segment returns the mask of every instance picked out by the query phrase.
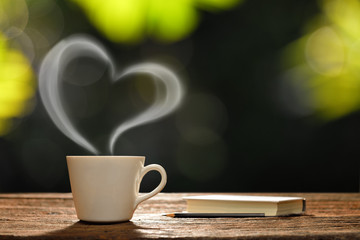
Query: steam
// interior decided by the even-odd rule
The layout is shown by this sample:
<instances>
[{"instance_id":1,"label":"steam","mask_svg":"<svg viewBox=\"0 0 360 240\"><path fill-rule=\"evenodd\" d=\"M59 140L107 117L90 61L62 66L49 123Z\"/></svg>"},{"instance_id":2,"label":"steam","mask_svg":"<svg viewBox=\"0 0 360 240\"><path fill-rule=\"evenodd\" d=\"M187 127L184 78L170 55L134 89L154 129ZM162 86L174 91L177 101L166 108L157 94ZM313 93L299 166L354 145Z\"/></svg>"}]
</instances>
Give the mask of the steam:
<instances>
[{"instance_id":1,"label":"steam","mask_svg":"<svg viewBox=\"0 0 360 240\"><path fill-rule=\"evenodd\" d=\"M72 123L66 112L62 103L62 98L59 90L60 88L62 75L69 62L79 57L84 56L99 59L105 62L109 67L112 82L114 83L121 80L125 76L133 74L144 73L148 74L154 77L155 82L156 96L154 102L145 111L117 126L113 130L110 135L108 146L110 153L113 154L115 145L118 138L126 131L134 127L142 125L159 119L174 111L179 105L183 97L184 91L179 78L169 69L159 64L153 63L142 63L131 66L120 73L117 72L112 59L103 47L97 41L85 36L79 35L70 37L60 42L54 47L50 51L44 59L40 67L39 76L39 89L41 98L44 105L52 120L55 124L65 135L84 148L97 155L99 152L95 146L82 136ZM159 91L160 85L165 86L165 94L163 97Z\"/></svg>"}]
</instances>

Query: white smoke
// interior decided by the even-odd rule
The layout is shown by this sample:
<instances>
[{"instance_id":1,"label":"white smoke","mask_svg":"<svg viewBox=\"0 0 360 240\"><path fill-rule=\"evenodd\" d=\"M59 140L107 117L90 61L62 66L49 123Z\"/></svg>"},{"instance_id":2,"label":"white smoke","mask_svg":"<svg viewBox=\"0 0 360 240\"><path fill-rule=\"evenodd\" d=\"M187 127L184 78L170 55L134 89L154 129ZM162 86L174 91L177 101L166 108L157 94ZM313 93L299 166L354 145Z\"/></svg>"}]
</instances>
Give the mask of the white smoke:
<instances>
[{"instance_id":1,"label":"white smoke","mask_svg":"<svg viewBox=\"0 0 360 240\"><path fill-rule=\"evenodd\" d=\"M113 155L115 144L120 135L131 128L157 120L167 115L176 109L179 105L184 94L184 91L179 78L169 69L157 63L143 63L131 66L120 73L117 73L113 60L102 46L94 40L86 36L80 35L76 35L63 40L51 49L44 59L40 67L39 76L39 89L41 98L44 105L51 118L55 124L65 135L84 148L95 154L99 154L98 150L95 146L82 136L72 123L64 109L63 102L60 92L61 79L64 71L68 65L73 59L86 56L104 61L109 67L112 82L120 81L123 77L131 74L144 73L152 75L156 81L155 82L156 96L154 102L145 111L115 127L110 135L108 148ZM160 95L159 89L161 82L165 89L165 98Z\"/></svg>"}]
</instances>

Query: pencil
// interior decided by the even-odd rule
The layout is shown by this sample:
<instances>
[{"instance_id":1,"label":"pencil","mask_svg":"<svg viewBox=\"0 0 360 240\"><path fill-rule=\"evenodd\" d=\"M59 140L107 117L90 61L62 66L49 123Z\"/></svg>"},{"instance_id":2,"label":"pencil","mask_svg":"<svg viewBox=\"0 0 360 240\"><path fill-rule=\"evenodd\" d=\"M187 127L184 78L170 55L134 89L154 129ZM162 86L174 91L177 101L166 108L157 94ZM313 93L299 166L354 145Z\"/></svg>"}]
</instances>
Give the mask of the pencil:
<instances>
[{"instance_id":1,"label":"pencil","mask_svg":"<svg viewBox=\"0 0 360 240\"><path fill-rule=\"evenodd\" d=\"M246 217L263 217L266 215L263 213L198 213L180 212L177 212L173 213L166 214L162 215L165 216L175 218L227 218Z\"/></svg>"}]
</instances>

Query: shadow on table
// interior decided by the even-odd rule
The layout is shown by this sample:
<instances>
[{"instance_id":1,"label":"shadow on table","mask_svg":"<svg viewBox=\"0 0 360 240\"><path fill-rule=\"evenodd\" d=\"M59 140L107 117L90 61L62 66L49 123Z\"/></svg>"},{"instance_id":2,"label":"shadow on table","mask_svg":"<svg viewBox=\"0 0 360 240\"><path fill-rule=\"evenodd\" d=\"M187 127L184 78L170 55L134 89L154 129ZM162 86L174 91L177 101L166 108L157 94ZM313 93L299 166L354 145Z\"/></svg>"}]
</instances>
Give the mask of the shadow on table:
<instances>
[{"instance_id":1,"label":"shadow on table","mask_svg":"<svg viewBox=\"0 0 360 240\"><path fill-rule=\"evenodd\" d=\"M34 236L26 239L81 239L139 239L144 238L144 231L152 230L150 229L144 228L137 225L130 221L126 222L110 224L96 224L80 221L70 226L66 227L66 228L38 236Z\"/></svg>"}]
</instances>

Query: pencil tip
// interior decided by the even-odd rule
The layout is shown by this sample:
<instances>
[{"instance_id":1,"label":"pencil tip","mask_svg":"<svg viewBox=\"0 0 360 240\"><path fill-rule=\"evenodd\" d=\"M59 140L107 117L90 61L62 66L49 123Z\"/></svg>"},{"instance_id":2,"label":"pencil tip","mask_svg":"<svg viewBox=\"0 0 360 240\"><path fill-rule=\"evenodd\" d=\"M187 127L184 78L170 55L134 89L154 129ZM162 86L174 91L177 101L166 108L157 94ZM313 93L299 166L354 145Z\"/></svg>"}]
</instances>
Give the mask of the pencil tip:
<instances>
[{"instance_id":1,"label":"pencil tip","mask_svg":"<svg viewBox=\"0 0 360 240\"><path fill-rule=\"evenodd\" d=\"M175 214L174 213L170 213L168 214L164 214L163 216L171 217L175 217Z\"/></svg>"}]
</instances>

